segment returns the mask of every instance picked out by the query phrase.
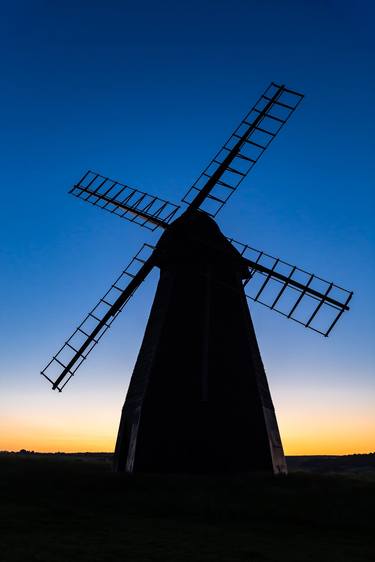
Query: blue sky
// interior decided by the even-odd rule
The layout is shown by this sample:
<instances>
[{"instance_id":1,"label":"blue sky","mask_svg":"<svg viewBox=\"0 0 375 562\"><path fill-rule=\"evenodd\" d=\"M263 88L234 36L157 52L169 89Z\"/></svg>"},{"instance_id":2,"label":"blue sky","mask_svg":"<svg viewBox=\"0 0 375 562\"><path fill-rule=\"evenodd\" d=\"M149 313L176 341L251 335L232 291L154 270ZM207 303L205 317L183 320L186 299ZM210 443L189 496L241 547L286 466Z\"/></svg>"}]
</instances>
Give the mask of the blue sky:
<instances>
[{"instance_id":1,"label":"blue sky","mask_svg":"<svg viewBox=\"0 0 375 562\"><path fill-rule=\"evenodd\" d=\"M373 162L374 98L374 44L371 30L375 12L371 2L217 1L197 2L63 2L16 2L2 7L1 30L2 184L1 227L1 306L0 421L5 429L2 448L110 448L116 433L120 411L152 301L157 275L150 277L62 396L54 394L37 374L143 243L155 241L155 235L66 195L69 188L89 168L177 203L271 79L305 93L305 100L217 219L224 233L354 291L351 313L345 315L329 338L323 338L256 305L251 308L287 452L326 452L375 449L374 306L374 166Z\"/></svg>"}]
</instances>

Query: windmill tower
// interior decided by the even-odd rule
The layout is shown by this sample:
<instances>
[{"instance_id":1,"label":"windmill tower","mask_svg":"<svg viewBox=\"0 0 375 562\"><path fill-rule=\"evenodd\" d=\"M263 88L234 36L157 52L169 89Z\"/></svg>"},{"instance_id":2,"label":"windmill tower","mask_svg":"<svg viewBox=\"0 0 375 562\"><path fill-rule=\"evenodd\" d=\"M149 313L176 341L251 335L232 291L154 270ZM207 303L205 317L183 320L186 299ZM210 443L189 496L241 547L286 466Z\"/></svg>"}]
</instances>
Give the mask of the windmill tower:
<instances>
[{"instance_id":1,"label":"windmill tower","mask_svg":"<svg viewBox=\"0 0 375 562\"><path fill-rule=\"evenodd\" d=\"M128 472L214 472L265 471L284 474L287 469L274 409L247 302L248 298L327 336L348 306L352 293L286 262L224 236L214 218L261 156L301 101L302 95L281 85L271 83L183 198L185 209L181 212L180 207L90 171L70 190L74 196L152 230L160 227L164 231L155 247L146 243L41 373L51 382L52 388L61 391L153 268L160 268L160 277L151 311L122 412L113 465L116 470Z\"/></svg>"}]
</instances>

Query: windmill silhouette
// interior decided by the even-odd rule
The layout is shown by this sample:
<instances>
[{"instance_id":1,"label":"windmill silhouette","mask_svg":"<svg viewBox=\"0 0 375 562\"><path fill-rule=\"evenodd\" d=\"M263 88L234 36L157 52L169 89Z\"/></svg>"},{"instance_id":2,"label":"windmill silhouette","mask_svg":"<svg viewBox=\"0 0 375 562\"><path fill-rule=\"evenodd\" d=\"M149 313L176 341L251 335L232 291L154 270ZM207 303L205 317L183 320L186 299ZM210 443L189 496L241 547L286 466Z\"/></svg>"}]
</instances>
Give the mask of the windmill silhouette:
<instances>
[{"instance_id":1,"label":"windmill silhouette","mask_svg":"<svg viewBox=\"0 0 375 562\"><path fill-rule=\"evenodd\" d=\"M327 336L348 306L352 293L303 270L223 235L214 218L267 148L303 98L302 94L272 82L182 199L187 206L182 213L179 206L89 171L69 192L83 200L149 229L161 228L164 232L155 247L146 243L41 373L52 383L52 388L61 391L93 349L154 266L160 268L160 277L151 311L122 412L114 459L115 470L128 472L257 471L287 472L286 464L274 409L247 302L252 299L309 328Z\"/></svg>"}]
</instances>

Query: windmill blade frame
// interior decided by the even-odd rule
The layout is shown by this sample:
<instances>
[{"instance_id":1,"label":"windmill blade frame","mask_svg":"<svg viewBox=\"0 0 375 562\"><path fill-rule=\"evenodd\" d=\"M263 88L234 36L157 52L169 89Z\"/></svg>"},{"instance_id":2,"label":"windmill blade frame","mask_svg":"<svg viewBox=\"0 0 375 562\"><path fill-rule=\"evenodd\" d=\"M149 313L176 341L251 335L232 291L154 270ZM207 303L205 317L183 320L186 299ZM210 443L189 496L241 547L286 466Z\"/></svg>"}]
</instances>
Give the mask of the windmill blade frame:
<instances>
[{"instance_id":1,"label":"windmill blade frame","mask_svg":"<svg viewBox=\"0 0 375 562\"><path fill-rule=\"evenodd\" d=\"M180 207L161 198L151 195L89 170L71 189L69 193L80 199L129 221L153 231L159 227L166 228L176 214Z\"/></svg>"},{"instance_id":2,"label":"windmill blade frame","mask_svg":"<svg viewBox=\"0 0 375 562\"><path fill-rule=\"evenodd\" d=\"M251 300L257 302L302 325L327 337L330 333L343 313L349 310L349 303L354 293L335 284L268 254L237 241L230 239L229 240L245 259L249 268L249 278L244 283L246 290L246 297Z\"/></svg>"},{"instance_id":3,"label":"windmill blade frame","mask_svg":"<svg viewBox=\"0 0 375 562\"><path fill-rule=\"evenodd\" d=\"M226 142L183 197L181 200L193 208L203 210L212 217L216 216L268 147L303 99L304 95L273 82L272 81Z\"/></svg>"},{"instance_id":4,"label":"windmill blade frame","mask_svg":"<svg viewBox=\"0 0 375 562\"><path fill-rule=\"evenodd\" d=\"M110 288L83 320L73 333L40 373L52 384L53 390L57 389L61 392L83 362L101 339L154 266L154 247L148 244L144 244L111 286Z\"/></svg>"}]
</instances>

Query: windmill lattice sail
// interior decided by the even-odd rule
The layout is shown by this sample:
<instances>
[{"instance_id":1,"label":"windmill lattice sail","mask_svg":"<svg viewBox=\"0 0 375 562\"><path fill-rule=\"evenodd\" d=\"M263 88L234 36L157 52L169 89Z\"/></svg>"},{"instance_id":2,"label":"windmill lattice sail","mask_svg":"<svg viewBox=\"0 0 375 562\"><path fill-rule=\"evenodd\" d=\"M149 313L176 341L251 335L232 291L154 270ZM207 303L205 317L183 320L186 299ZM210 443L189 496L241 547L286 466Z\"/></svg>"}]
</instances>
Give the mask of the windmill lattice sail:
<instances>
[{"instance_id":1,"label":"windmill lattice sail","mask_svg":"<svg viewBox=\"0 0 375 562\"><path fill-rule=\"evenodd\" d=\"M255 249L245 244L229 239L236 248L248 262L249 268L249 278L245 281L247 298L263 305L270 309L323 335L327 337L342 314L349 309L348 305L352 297L353 293L331 282L326 281L319 277L261 251Z\"/></svg>"},{"instance_id":2,"label":"windmill lattice sail","mask_svg":"<svg viewBox=\"0 0 375 562\"><path fill-rule=\"evenodd\" d=\"M304 95L272 82L244 118L226 142L185 195L182 201L196 208L200 208L214 218L259 159L302 100Z\"/></svg>"},{"instance_id":3,"label":"windmill lattice sail","mask_svg":"<svg viewBox=\"0 0 375 562\"><path fill-rule=\"evenodd\" d=\"M52 383L53 387L61 391L79 367L103 336L129 300L140 283L136 283L135 288L129 291L130 284L136 280L142 269L149 263L154 247L145 243L97 304L87 315L69 338L40 373ZM119 299L125 295L120 306L115 306ZM149 268L146 274L151 270ZM124 293L128 290L128 294Z\"/></svg>"},{"instance_id":4,"label":"windmill lattice sail","mask_svg":"<svg viewBox=\"0 0 375 562\"><path fill-rule=\"evenodd\" d=\"M150 230L154 230L158 227L165 228L175 215L180 207L158 197L150 195L146 193L130 187L89 170L81 179L78 183L73 186L69 193L91 204L99 207L131 222L133 222Z\"/></svg>"}]
</instances>

